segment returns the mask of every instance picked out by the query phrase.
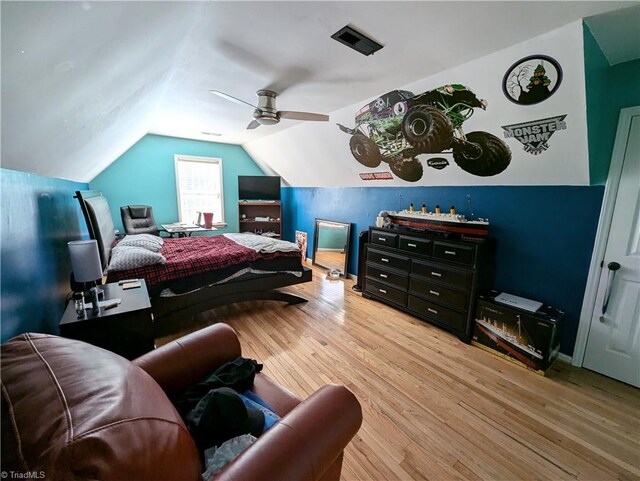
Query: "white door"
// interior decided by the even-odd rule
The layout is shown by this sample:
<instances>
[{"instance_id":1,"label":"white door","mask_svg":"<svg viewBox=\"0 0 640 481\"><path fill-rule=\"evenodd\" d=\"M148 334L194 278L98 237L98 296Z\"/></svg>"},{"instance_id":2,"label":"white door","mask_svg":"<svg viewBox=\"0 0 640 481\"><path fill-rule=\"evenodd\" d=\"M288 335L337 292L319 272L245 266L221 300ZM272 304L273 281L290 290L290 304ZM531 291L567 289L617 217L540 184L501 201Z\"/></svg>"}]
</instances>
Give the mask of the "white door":
<instances>
[{"instance_id":1,"label":"white door","mask_svg":"<svg viewBox=\"0 0 640 481\"><path fill-rule=\"evenodd\" d=\"M640 117L637 113L631 117L631 122L618 127L627 130L627 137L623 154L623 163L602 267L599 278L596 299L589 330L583 366L621 381L640 387Z\"/></svg>"}]
</instances>

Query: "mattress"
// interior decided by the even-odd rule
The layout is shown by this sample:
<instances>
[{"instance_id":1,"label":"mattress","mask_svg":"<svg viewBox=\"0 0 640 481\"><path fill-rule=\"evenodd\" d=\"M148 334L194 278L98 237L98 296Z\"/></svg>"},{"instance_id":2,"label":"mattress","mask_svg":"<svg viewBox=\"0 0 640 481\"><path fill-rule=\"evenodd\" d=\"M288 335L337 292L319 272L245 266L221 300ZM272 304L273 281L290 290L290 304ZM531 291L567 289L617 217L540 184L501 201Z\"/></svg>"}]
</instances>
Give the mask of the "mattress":
<instances>
[{"instance_id":1,"label":"mattress","mask_svg":"<svg viewBox=\"0 0 640 481\"><path fill-rule=\"evenodd\" d=\"M115 282L126 279L145 279L151 296L157 296L164 290L169 289L175 294L185 293L230 279L236 279L237 275L247 273L268 275L275 273L286 272L295 275L303 275L300 250L268 252L263 252L239 243L223 235L179 238L165 238L160 253L166 258L166 263L140 267L139 268L108 272L107 282Z\"/></svg>"}]
</instances>

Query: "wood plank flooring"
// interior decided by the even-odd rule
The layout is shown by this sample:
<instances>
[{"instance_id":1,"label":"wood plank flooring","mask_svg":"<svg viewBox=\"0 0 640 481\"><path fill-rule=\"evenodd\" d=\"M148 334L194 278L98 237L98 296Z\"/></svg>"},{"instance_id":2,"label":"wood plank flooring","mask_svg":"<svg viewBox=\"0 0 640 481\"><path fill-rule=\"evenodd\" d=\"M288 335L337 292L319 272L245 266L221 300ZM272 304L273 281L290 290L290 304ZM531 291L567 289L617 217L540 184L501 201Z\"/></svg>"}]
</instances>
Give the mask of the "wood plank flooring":
<instances>
[{"instance_id":1,"label":"wood plank flooring","mask_svg":"<svg viewBox=\"0 0 640 481\"><path fill-rule=\"evenodd\" d=\"M244 355L264 363L266 373L302 398L327 383L344 384L356 394L363 408L363 426L346 450L342 477L343 481L442 480L589 480L640 480L640 391L589 371L558 362L546 378L464 343L449 333L351 291L352 280L328 281L323 270L314 270L314 281L286 289L310 300L294 307L271 301L245 302L208 311L185 325L184 330L171 339L214 322L227 322L239 333Z\"/></svg>"}]
</instances>

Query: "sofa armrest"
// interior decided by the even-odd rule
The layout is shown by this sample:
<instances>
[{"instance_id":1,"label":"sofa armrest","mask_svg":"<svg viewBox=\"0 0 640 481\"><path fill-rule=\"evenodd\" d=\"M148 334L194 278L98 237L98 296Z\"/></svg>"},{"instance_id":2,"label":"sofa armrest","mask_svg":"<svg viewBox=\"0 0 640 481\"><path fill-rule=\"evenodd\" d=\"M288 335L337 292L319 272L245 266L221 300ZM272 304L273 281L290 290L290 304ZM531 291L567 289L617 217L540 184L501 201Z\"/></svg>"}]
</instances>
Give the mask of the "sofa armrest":
<instances>
[{"instance_id":1,"label":"sofa armrest","mask_svg":"<svg viewBox=\"0 0 640 481\"><path fill-rule=\"evenodd\" d=\"M184 389L198 381L217 367L241 355L241 347L236 333L231 327L225 324L219 323L202 329L182 337L158 348L132 361L151 375L162 388L168 393L174 393Z\"/></svg>"},{"instance_id":2,"label":"sofa armrest","mask_svg":"<svg viewBox=\"0 0 640 481\"><path fill-rule=\"evenodd\" d=\"M318 390L295 408L222 471L213 477L211 481L291 481L315 481L321 479L360 428L362 417L361 407L354 395L345 386L329 385Z\"/></svg>"}]
</instances>

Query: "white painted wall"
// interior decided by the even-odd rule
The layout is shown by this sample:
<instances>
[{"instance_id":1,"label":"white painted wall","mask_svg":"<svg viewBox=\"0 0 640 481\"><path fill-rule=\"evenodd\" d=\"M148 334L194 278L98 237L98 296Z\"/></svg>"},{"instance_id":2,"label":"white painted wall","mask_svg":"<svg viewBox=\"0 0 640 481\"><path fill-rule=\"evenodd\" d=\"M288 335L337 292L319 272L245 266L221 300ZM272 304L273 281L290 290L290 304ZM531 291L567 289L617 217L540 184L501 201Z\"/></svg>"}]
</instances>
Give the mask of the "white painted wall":
<instances>
[{"instance_id":1,"label":"white painted wall","mask_svg":"<svg viewBox=\"0 0 640 481\"><path fill-rule=\"evenodd\" d=\"M505 171L492 177L479 177L463 171L453 160L451 154L423 154L418 157L424 165L424 175L418 182L409 183L396 177L392 180L362 181L358 174L362 172L390 172L389 166L384 162L375 168L364 167L354 159L349 150L349 136L338 129L336 122L353 128L355 113L375 97L333 112L329 123L304 123L281 132L249 142L243 146L257 162L268 166L282 176L292 186L332 186L481 185L589 185L589 175L582 23L578 21L543 35L407 85L398 85L396 89L406 89L418 94L446 84L461 83L473 90L477 96L488 101L487 111L478 109L462 128L467 133L473 131L487 131L506 141L513 154L511 163ZM539 104L524 106L509 101L502 92L502 78L508 68L518 60L529 55L547 55L558 61L563 70L564 77L558 90L550 97ZM550 149L538 155L527 153L515 138L505 139L501 126L566 114L567 129L555 132L549 141ZM426 158L445 157L451 164L439 171L426 166Z\"/></svg>"}]
</instances>

